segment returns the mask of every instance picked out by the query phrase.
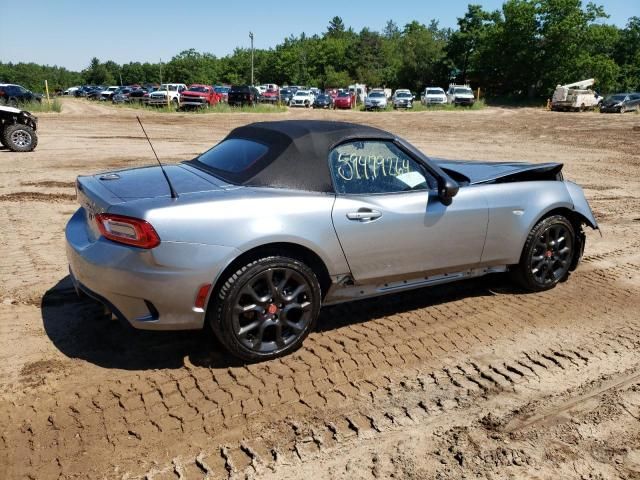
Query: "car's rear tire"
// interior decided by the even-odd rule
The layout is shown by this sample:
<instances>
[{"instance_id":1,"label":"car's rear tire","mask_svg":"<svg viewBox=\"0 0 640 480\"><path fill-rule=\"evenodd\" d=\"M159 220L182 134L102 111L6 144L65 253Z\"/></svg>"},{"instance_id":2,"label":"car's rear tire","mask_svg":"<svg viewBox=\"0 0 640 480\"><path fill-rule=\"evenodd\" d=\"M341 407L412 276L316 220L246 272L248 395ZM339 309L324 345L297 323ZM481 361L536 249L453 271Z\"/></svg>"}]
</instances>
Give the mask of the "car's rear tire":
<instances>
[{"instance_id":1,"label":"car's rear tire","mask_svg":"<svg viewBox=\"0 0 640 480\"><path fill-rule=\"evenodd\" d=\"M574 227L568 219L561 215L552 215L541 220L536 224L527 237L521 256L520 263L511 272L513 277L524 289L535 292L549 290L568 277L574 258L576 246L576 237Z\"/></svg>"},{"instance_id":2,"label":"car's rear tire","mask_svg":"<svg viewBox=\"0 0 640 480\"><path fill-rule=\"evenodd\" d=\"M312 269L297 259L279 255L261 258L243 266L229 276L218 290L208 314L208 322L221 343L234 355L245 361L251 362L272 359L296 350L315 326L321 303L321 289L317 278Z\"/></svg>"},{"instance_id":3,"label":"car's rear tire","mask_svg":"<svg viewBox=\"0 0 640 480\"><path fill-rule=\"evenodd\" d=\"M12 124L4 127L2 134L3 145L15 152L30 152L36 148L38 141L37 136L34 130L29 126L21 124Z\"/></svg>"}]
</instances>

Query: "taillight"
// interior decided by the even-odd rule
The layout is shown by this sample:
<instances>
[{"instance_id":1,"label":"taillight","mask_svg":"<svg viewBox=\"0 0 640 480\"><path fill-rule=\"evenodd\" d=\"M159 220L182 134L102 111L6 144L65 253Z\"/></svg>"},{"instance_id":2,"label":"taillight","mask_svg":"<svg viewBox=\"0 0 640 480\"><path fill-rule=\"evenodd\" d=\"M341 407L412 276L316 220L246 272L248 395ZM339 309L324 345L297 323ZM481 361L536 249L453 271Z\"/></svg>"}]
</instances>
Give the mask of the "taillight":
<instances>
[{"instance_id":1,"label":"taillight","mask_svg":"<svg viewBox=\"0 0 640 480\"><path fill-rule=\"evenodd\" d=\"M146 249L154 248L160 244L160 239L157 233L151 224L144 220L126 216L105 213L96 215L96 221L101 234L106 238L115 242Z\"/></svg>"}]
</instances>

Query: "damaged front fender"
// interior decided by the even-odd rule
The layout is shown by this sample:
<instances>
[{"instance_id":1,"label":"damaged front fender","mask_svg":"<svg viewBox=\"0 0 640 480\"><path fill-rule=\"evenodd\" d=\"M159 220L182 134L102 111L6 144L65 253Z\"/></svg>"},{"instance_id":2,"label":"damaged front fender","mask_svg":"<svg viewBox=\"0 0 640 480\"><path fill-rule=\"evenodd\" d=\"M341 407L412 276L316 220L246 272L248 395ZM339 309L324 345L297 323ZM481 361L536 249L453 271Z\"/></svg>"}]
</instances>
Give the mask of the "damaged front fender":
<instances>
[{"instance_id":1,"label":"damaged front fender","mask_svg":"<svg viewBox=\"0 0 640 480\"><path fill-rule=\"evenodd\" d=\"M580 186L570 181L565 181L566 188L572 200L574 211L579 214L583 219L585 224L589 225L592 229L600 229L593 213Z\"/></svg>"}]
</instances>

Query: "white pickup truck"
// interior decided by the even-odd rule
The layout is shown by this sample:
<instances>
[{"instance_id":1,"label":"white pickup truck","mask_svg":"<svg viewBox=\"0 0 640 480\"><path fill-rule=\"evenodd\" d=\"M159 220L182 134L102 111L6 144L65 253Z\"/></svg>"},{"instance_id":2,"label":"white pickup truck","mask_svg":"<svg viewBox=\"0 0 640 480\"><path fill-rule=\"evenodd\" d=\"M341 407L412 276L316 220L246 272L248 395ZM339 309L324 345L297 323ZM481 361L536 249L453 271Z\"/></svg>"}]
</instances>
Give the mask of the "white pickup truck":
<instances>
[{"instance_id":1,"label":"white pickup truck","mask_svg":"<svg viewBox=\"0 0 640 480\"><path fill-rule=\"evenodd\" d=\"M158 90L153 92L149 96L148 105L155 105L164 106L170 105L178 109L180 98L180 93L188 89L184 83L169 83L167 84L161 84Z\"/></svg>"}]
</instances>

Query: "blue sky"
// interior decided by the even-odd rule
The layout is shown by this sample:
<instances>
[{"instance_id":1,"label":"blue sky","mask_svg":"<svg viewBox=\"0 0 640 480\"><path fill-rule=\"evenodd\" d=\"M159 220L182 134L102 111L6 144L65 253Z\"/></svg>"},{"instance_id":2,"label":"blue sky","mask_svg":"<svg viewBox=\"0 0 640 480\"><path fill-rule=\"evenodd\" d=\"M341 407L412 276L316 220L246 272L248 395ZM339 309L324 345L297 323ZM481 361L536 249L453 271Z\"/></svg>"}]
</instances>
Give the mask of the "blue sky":
<instances>
[{"instance_id":1,"label":"blue sky","mask_svg":"<svg viewBox=\"0 0 640 480\"><path fill-rule=\"evenodd\" d=\"M75 70L86 68L92 56L118 62L167 60L181 51L191 48L221 56L228 54L237 46L249 47L248 31L254 31L256 48L272 47L290 35L322 33L333 16L340 15L346 24L358 31L365 26L375 30L382 30L387 20L392 19L401 26L415 19L426 24L432 19L437 19L442 27L455 27L457 17L463 16L469 3L479 3L489 10L500 8L502 0L473 1L465 0L408 0L359 2L340 0L322 0L318 2L249 0L221 2L194 0L184 2L163 0L134 2L121 0L94 1L46 0L0 0L0 11L4 15L19 8L20 14L10 20L3 18L0 30L0 62L21 61L63 66ZM638 0L602 0L595 2L603 5L610 16L607 22L624 27L629 17L640 14Z\"/></svg>"}]
</instances>

